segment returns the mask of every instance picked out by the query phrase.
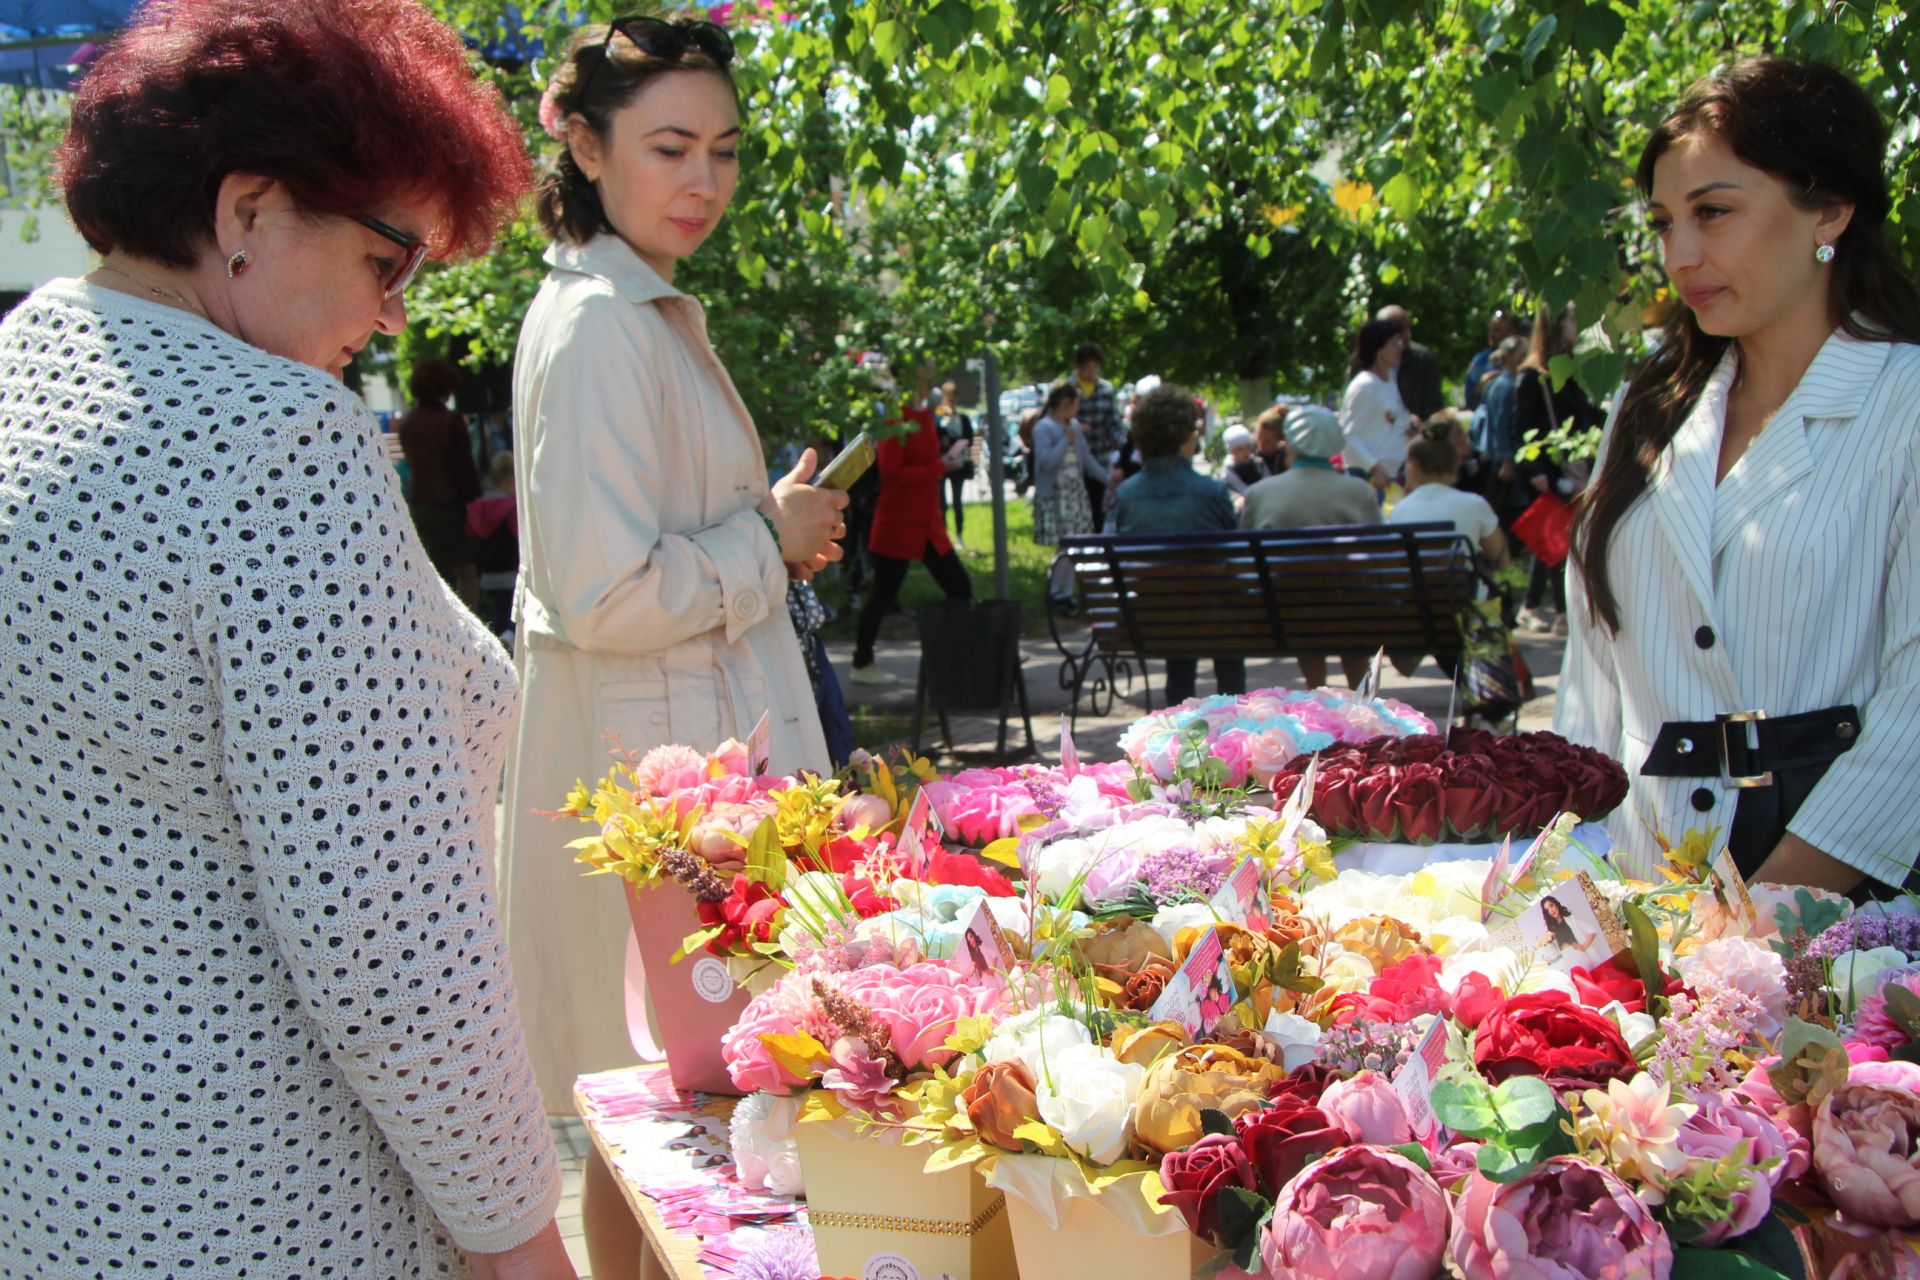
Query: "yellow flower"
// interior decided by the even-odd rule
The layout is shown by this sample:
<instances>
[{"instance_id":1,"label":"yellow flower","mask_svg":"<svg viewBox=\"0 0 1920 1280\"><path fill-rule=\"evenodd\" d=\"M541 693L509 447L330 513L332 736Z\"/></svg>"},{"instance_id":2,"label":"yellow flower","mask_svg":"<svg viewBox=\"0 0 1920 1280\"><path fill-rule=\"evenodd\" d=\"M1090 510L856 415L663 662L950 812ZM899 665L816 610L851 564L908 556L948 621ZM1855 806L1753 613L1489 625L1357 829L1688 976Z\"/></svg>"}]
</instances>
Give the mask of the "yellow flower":
<instances>
[{"instance_id":1,"label":"yellow flower","mask_svg":"<svg viewBox=\"0 0 1920 1280\"><path fill-rule=\"evenodd\" d=\"M1220 1110L1230 1119L1263 1105L1269 1086L1285 1076L1285 1069L1276 1063L1254 1058L1222 1044L1193 1045L1153 1062L1142 1083L1136 1104L1135 1131L1137 1142L1160 1155L1189 1146L1205 1134L1200 1112L1207 1109Z\"/></svg>"},{"instance_id":2,"label":"yellow flower","mask_svg":"<svg viewBox=\"0 0 1920 1280\"><path fill-rule=\"evenodd\" d=\"M1335 204L1341 213L1352 219L1356 219L1374 202L1375 190L1369 182L1344 179L1334 184L1332 193Z\"/></svg>"}]
</instances>

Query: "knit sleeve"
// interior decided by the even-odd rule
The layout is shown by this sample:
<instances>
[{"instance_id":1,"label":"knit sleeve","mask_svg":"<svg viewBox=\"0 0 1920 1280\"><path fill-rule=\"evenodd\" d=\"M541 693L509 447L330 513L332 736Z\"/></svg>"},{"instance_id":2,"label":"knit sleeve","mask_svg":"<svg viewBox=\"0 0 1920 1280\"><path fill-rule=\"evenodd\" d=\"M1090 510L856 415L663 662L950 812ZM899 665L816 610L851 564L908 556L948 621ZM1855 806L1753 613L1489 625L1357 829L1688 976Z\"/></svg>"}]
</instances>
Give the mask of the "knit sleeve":
<instances>
[{"instance_id":1,"label":"knit sleeve","mask_svg":"<svg viewBox=\"0 0 1920 1280\"><path fill-rule=\"evenodd\" d=\"M495 1252L527 1241L553 1217L560 1193L557 1163L520 1029L489 851L498 753L471 740L505 738L510 720L483 721L476 707L510 708L512 673L432 574L364 408L318 376L239 388L264 409L251 456L237 457L225 479L208 482L194 587L197 637L215 681L223 774L250 858L254 898L306 1018L453 1239L467 1250Z\"/></svg>"}]
</instances>

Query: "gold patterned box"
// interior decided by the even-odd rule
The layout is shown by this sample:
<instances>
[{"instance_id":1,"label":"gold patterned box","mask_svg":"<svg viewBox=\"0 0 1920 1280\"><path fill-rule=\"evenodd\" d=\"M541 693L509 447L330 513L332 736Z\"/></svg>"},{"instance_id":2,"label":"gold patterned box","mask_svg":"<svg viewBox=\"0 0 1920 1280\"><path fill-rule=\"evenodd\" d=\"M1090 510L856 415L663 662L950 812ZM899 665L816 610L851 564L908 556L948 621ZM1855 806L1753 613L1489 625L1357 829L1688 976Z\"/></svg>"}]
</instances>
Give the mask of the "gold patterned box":
<instances>
[{"instance_id":1,"label":"gold patterned box","mask_svg":"<svg viewBox=\"0 0 1920 1280\"><path fill-rule=\"evenodd\" d=\"M1018 1276L1004 1195L985 1186L969 1167L928 1174L924 1169L930 1146L898 1146L879 1134L857 1134L845 1120L801 1122L795 1131L822 1275L870 1280L1012 1280Z\"/></svg>"}]
</instances>

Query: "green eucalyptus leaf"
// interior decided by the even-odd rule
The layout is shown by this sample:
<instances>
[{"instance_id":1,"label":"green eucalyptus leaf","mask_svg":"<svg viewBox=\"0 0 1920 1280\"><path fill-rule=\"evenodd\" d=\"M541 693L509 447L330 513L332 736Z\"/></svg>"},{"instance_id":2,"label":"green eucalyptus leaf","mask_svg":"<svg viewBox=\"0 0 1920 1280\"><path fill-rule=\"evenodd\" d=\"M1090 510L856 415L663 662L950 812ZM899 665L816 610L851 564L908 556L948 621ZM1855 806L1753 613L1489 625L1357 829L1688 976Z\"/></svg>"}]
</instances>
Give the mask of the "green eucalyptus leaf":
<instances>
[{"instance_id":1,"label":"green eucalyptus leaf","mask_svg":"<svg viewBox=\"0 0 1920 1280\"><path fill-rule=\"evenodd\" d=\"M1515 1076L1505 1081L1493 1091L1493 1106L1502 1124L1508 1129L1515 1132L1529 1130L1541 1125L1556 1122L1561 1114L1560 1104L1551 1086L1542 1078L1531 1076Z\"/></svg>"},{"instance_id":2,"label":"green eucalyptus leaf","mask_svg":"<svg viewBox=\"0 0 1920 1280\"><path fill-rule=\"evenodd\" d=\"M1457 1133L1468 1137L1486 1139L1501 1132L1501 1121L1490 1090L1479 1080L1457 1081L1443 1080L1434 1084L1429 1102L1439 1122Z\"/></svg>"}]
</instances>

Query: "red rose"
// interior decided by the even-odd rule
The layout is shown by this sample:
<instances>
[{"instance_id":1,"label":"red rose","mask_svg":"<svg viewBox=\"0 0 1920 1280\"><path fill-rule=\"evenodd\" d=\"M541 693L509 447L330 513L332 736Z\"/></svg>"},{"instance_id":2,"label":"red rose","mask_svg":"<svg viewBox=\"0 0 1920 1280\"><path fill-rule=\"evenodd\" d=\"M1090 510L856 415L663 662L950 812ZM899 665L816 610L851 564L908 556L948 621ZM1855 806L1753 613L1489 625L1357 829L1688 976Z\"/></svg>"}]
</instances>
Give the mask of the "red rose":
<instances>
[{"instance_id":1,"label":"red rose","mask_svg":"<svg viewBox=\"0 0 1920 1280\"><path fill-rule=\"evenodd\" d=\"M1637 1069L1632 1053L1613 1020L1576 1002L1562 991L1546 991L1512 997L1494 1008L1478 1025L1474 1045L1475 1065L1488 1080L1497 1083L1518 1075L1540 1075L1556 1088L1603 1088L1611 1079L1629 1080Z\"/></svg>"},{"instance_id":2,"label":"red rose","mask_svg":"<svg viewBox=\"0 0 1920 1280\"><path fill-rule=\"evenodd\" d=\"M1477 971L1470 971L1456 987L1453 997L1453 1015L1460 1024L1468 1028L1477 1028L1486 1016L1505 1001L1505 992L1487 976Z\"/></svg>"},{"instance_id":3,"label":"red rose","mask_svg":"<svg viewBox=\"0 0 1920 1280\"><path fill-rule=\"evenodd\" d=\"M1357 1019L1391 1023L1405 1023L1422 1014L1444 1014L1449 1010L1447 997L1438 980L1441 962L1436 956L1414 955L1384 971L1371 982L1366 993L1348 993L1336 997L1331 1005L1334 1025L1345 1025Z\"/></svg>"},{"instance_id":4,"label":"red rose","mask_svg":"<svg viewBox=\"0 0 1920 1280\"><path fill-rule=\"evenodd\" d=\"M990 897L1013 897L1016 891L1005 876L973 855L940 850L928 854L923 878L927 883L959 885L982 888Z\"/></svg>"},{"instance_id":5,"label":"red rose","mask_svg":"<svg viewBox=\"0 0 1920 1280\"><path fill-rule=\"evenodd\" d=\"M1623 964L1617 956L1594 968L1574 967L1569 974L1583 1003L1596 1009L1617 1000L1629 1013L1645 1012L1646 1000L1645 986L1636 969ZM1683 983L1670 975L1662 975L1665 979L1664 995L1670 996L1684 990Z\"/></svg>"},{"instance_id":6,"label":"red rose","mask_svg":"<svg viewBox=\"0 0 1920 1280\"><path fill-rule=\"evenodd\" d=\"M1399 764L1431 763L1447 750L1447 740L1439 735L1416 735L1399 739L1387 738L1375 740L1384 742L1386 757Z\"/></svg>"},{"instance_id":7,"label":"red rose","mask_svg":"<svg viewBox=\"0 0 1920 1280\"><path fill-rule=\"evenodd\" d=\"M698 917L704 927L721 926L721 932L707 943L707 949L717 955L745 949L747 943L772 941L777 916L786 904L759 882L751 882L742 874L735 874L728 897L717 902L697 904Z\"/></svg>"},{"instance_id":8,"label":"red rose","mask_svg":"<svg viewBox=\"0 0 1920 1280\"><path fill-rule=\"evenodd\" d=\"M1311 1160L1349 1145L1351 1140L1343 1126L1320 1109L1284 1095L1270 1108L1245 1112L1233 1120L1246 1156L1258 1174L1259 1188L1270 1200Z\"/></svg>"},{"instance_id":9,"label":"red rose","mask_svg":"<svg viewBox=\"0 0 1920 1280\"><path fill-rule=\"evenodd\" d=\"M1252 1192L1258 1189L1254 1171L1237 1137L1221 1134L1208 1134L1189 1147L1164 1155L1160 1175L1166 1190L1158 1202L1180 1210L1194 1235L1221 1245L1217 1198L1222 1190L1233 1185Z\"/></svg>"},{"instance_id":10,"label":"red rose","mask_svg":"<svg viewBox=\"0 0 1920 1280\"><path fill-rule=\"evenodd\" d=\"M1409 763L1399 769L1393 793L1393 809L1402 841L1410 843L1430 843L1439 838L1444 830L1443 792L1441 770L1433 763Z\"/></svg>"},{"instance_id":11,"label":"red rose","mask_svg":"<svg viewBox=\"0 0 1920 1280\"><path fill-rule=\"evenodd\" d=\"M897 909L900 905L898 900L884 894L869 880L858 877L851 871L841 877L841 888L859 918L864 919Z\"/></svg>"},{"instance_id":12,"label":"red rose","mask_svg":"<svg viewBox=\"0 0 1920 1280\"><path fill-rule=\"evenodd\" d=\"M857 840L841 834L828 840L820 846L819 859L823 864L822 869L841 875L848 873L871 855L877 843L873 837ZM802 858L800 862L804 865L814 860Z\"/></svg>"},{"instance_id":13,"label":"red rose","mask_svg":"<svg viewBox=\"0 0 1920 1280\"><path fill-rule=\"evenodd\" d=\"M1317 778L1314 797L1310 812L1315 820L1330 834L1348 834L1359 827L1358 807L1353 792L1353 785L1359 775L1348 769L1330 769Z\"/></svg>"}]
</instances>

